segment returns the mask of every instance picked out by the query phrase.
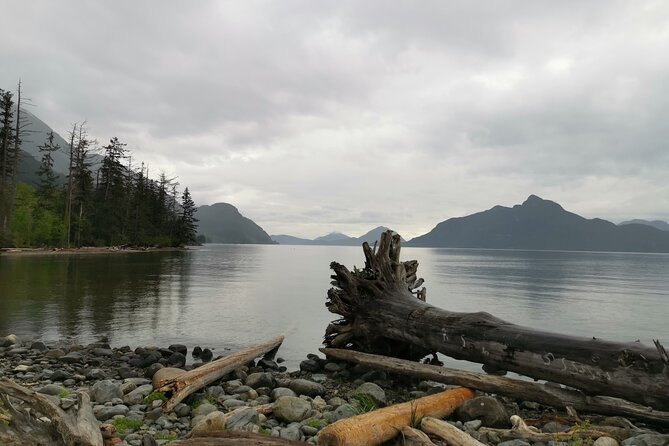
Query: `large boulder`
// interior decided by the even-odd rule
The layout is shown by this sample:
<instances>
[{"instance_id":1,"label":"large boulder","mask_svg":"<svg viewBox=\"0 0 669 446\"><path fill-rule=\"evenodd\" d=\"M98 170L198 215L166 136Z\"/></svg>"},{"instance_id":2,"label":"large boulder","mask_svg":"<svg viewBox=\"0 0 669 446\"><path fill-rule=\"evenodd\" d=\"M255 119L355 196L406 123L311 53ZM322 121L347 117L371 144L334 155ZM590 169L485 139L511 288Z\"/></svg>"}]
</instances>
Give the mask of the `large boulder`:
<instances>
[{"instance_id":1,"label":"large boulder","mask_svg":"<svg viewBox=\"0 0 669 446\"><path fill-rule=\"evenodd\" d=\"M281 396L275 403L273 411L273 415L278 419L288 422L298 422L308 418L312 408L311 403L308 401L297 397L287 396Z\"/></svg>"},{"instance_id":2,"label":"large boulder","mask_svg":"<svg viewBox=\"0 0 669 446\"><path fill-rule=\"evenodd\" d=\"M103 380L95 383L92 387L90 393L91 399L101 404L112 401L115 398L122 398L123 396L122 388L120 383L110 380Z\"/></svg>"},{"instance_id":3,"label":"large boulder","mask_svg":"<svg viewBox=\"0 0 669 446\"><path fill-rule=\"evenodd\" d=\"M494 398L486 396L480 396L464 402L455 412L456 416L462 421L468 421L476 419L480 419L485 427L505 427L509 426L509 416L504 406L499 401Z\"/></svg>"},{"instance_id":4,"label":"large boulder","mask_svg":"<svg viewBox=\"0 0 669 446\"><path fill-rule=\"evenodd\" d=\"M323 395L325 392L325 387L318 383L304 379L295 379L290 383L289 388L295 392L299 395L306 395L312 397L312 398L318 395Z\"/></svg>"},{"instance_id":5,"label":"large boulder","mask_svg":"<svg viewBox=\"0 0 669 446\"><path fill-rule=\"evenodd\" d=\"M621 446L669 446L669 435L665 434L653 433L646 433L631 437L621 442Z\"/></svg>"},{"instance_id":6,"label":"large boulder","mask_svg":"<svg viewBox=\"0 0 669 446\"><path fill-rule=\"evenodd\" d=\"M369 395L374 401L377 406L381 406L386 405L387 402L385 392L381 387L374 383L369 382L365 382L356 388L352 395Z\"/></svg>"},{"instance_id":7,"label":"large boulder","mask_svg":"<svg viewBox=\"0 0 669 446\"><path fill-rule=\"evenodd\" d=\"M259 416L255 409L251 408L240 409L240 410L232 415L228 419L225 424L226 429L231 430L248 430L249 425L254 425L259 423Z\"/></svg>"}]
</instances>

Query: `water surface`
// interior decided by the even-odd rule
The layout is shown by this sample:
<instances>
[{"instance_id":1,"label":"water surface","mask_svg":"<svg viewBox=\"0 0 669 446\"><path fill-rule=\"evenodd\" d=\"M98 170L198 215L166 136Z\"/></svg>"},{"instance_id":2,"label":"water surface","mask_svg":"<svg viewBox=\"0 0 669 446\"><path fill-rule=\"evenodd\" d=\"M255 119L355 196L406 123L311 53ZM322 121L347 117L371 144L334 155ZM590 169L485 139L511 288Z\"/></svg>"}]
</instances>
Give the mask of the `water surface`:
<instances>
[{"instance_id":1,"label":"water surface","mask_svg":"<svg viewBox=\"0 0 669 446\"><path fill-rule=\"evenodd\" d=\"M350 267L364 263L360 247L225 245L213 244L185 252L79 255L0 256L0 335L14 333L29 338L57 339L72 338L84 343L106 337L114 346L167 345L175 342L212 347L218 352L243 347L282 333L288 335L280 353L292 366L319 347L326 324L335 317L324 306L330 279L329 263L335 260ZM428 302L452 311L486 311L512 322L546 330L623 341L639 340L650 345L655 338L669 344L669 254L646 254L403 248L402 258L419 260L419 275L426 280Z\"/></svg>"}]
</instances>

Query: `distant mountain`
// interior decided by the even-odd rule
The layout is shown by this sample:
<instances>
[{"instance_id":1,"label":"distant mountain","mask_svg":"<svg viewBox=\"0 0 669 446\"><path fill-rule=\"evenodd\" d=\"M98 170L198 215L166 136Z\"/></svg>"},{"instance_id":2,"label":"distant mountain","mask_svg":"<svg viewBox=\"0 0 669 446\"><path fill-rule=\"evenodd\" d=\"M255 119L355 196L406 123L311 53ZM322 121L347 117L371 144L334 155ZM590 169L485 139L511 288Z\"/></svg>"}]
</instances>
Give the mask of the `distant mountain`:
<instances>
[{"instance_id":1,"label":"distant mountain","mask_svg":"<svg viewBox=\"0 0 669 446\"><path fill-rule=\"evenodd\" d=\"M440 223L431 231L410 241L407 246L430 247L559 250L632 252L669 252L669 234L649 226L635 224L619 226L602 219L587 219L565 210L557 203L532 195L521 205L516 205L512 208L496 206L488 210L464 217L452 218Z\"/></svg>"},{"instance_id":2,"label":"distant mountain","mask_svg":"<svg viewBox=\"0 0 669 446\"><path fill-rule=\"evenodd\" d=\"M313 240L296 237L288 235L271 235L271 239L276 242L282 245L309 245L314 244Z\"/></svg>"},{"instance_id":3,"label":"distant mountain","mask_svg":"<svg viewBox=\"0 0 669 446\"><path fill-rule=\"evenodd\" d=\"M641 219L635 219L626 221L619 223L619 226L633 224L639 224L651 226L663 231L669 231L669 223L665 221L659 220L650 221Z\"/></svg>"},{"instance_id":4,"label":"distant mountain","mask_svg":"<svg viewBox=\"0 0 669 446\"><path fill-rule=\"evenodd\" d=\"M199 221L198 226L198 235L203 235L208 243L251 244L272 244L274 243L270 237L261 227L251 220L241 215L235 207L227 203L218 203L211 205L206 205L198 207L195 216Z\"/></svg>"},{"instance_id":5,"label":"distant mountain","mask_svg":"<svg viewBox=\"0 0 669 446\"><path fill-rule=\"evenodd\" d=\"M273 240L280 244L289 245L316 245L339 246L360 246L365 241L372 245L379 240L380 234L389 229L383 226L379 226L371 230L365 234L359 237L351 237L341 233L335 232L316 238L312 240L285 235L271 235Z\"/></svg>"},{"instance_id":6,"label":"distant mountain","mask_svg":"<svg viewBox=\"0 0 669 446\"><path fill-rule=\"evenodd\" d=\"M337 232L333 232L324 236L318 237L313 240L316 244L348 244L353 238L349 236L342 233Z\"/></svg>"},{"instance_id":7,"label":"distant mountain","mask_svg":"<svg viewBox=\"0 0 669 446\"><path fill-rule=\"evenodd\" d=\"M23 108L21 110L22 122L25 117L26 130L29 132L23 139L21 146L22 155L19 167L19 171L18 180L33 185L37 184L38 178L36 172L39 167L41 161L42 155L39 151L39 146L43 145L47 138L47 133L53 130L44 122L36 116ZM54 162L54 170L59 176L58 182L64 183L69 167L69 144L64 138L54 131L54 143L60 146L60 150L54 152L52 155ZM92 170L96 171L102 159L101 155L94 153L89 153L89 161L92 165Z\"/></svg>"}]
</instances>

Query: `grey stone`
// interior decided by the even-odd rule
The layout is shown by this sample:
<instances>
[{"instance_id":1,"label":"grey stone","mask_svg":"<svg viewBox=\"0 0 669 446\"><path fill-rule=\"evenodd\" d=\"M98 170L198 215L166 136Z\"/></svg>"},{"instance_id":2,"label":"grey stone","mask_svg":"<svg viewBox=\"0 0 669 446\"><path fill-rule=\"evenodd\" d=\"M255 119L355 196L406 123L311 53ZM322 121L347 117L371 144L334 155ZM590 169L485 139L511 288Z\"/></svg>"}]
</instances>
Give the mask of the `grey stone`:
<instances>
[{"instance_id":1,"label":"grey stone","mask_svg":"<svg viewBox=\"0 0 669 446\"><path fill-rule=\"evenodd\" d=\"M465 421L464 426L465 430L470 431L475 431L479 429L482 425L482 421L480 420L474 420L466 422Z\"/></svg>"},{"instance_id":2,"label":"grey stone","mask_svg":"<svg viewBox=\"0 0 669 446\"><path fill-rule=\"evenodd\" d=\"M206 392L210 395L215 398L217 398L225 393L223 387L221 386L212 386L207 388Z\"/></svg>"},{"instance_id":3,"label":"grey stone","mask_svg":"<svg viewBox=\"0 0 669 446\"><path fill-rule=\"evenodd\" d=\"M90 392L92 400L101 403L105 403L110 401L115 398L122 398L123 394L120 383L114 381L108 380L103 380L95 383L92 387Z\"/></svg>"},{"instance_id":4,"label":"grey stone","mask_svg":"<svg viewBox=\"0 0 669 446\"><path fill-rule=\"evenodd\" d=\"M327 362L323 368L324 372L332 373L337 372L341 370L341 368L337 363L331 362Z\"/></svg>"},{"instance_id":5,"label":"grey stone","mask_svg":"<svg viewBox=\"0 0 669 446\"><path fill-rule=\"evenodd\" d=\"M289 396L282 396L276 401L273 412L274 415L277 419L289 422L297 422L306 419L311 411L312 407L310 402L300 398Z\"/></svg>"},{"instance_id":6,"label":"grey stone","mask_svg":"<svg viewBox=\"0 0 669 446\"><path fill-rule=\"evenodd\" d=\"M310 372L317 372L321 370L321 367L318 361L310 359L309 359L302 361L299 366L301 371Z\"/></svg>"},{"instance_id":7,"label":"grey stone","mask_svg":"<svg viewBox=\"0 0 669 446\"><path fill-rule=\"evenodd\" d=\"M285 439L294 441L298 441L301 439L300 424L291 424L284 428L280 429L280 437Z\"/></svg>"},{"instance_id":8,"label":"grey stone","mask_svg":"<svg viewBox=\"0 0 669 446\"><path fill-rule=\"evenodd\" d=\"M238 399L232 398L224 401L223 404L227 409L232 409L240 407L247 406L248 404L243 401L242 401Z\"/></svg>"},{"instance_id":9,"label":"grey stone","mask_svg":"<svg viewBox=\"0 0 669 446\"><path fill-rule=\"evenodd\" d=\"M593 444L593 446L619 446L618 441L613 438L604 436L603 437L599 437Z\"/></svg>"},{"instance_id":10,"label":"grey stone","mask_svg":"<svg viewBox=\"0 0 669 446\"><path fill-rule=\"evenodd\" d=\"M570 427L566 425L553 421L549 421L551 422L546 423L541 429L542 432L547 433L557 433L566 432L570 430Z\"/></svg>"},{"instance_id":11,"label":"grey stone","mask_svg":"<svg viewBox=\"0 0 669 446\"><path fill-rule=\"evenodd\" d=\"M532 446L527 442L519 439L515 439L513 440L505 441L498 444L497 446Z\"/></svg>"},{"instance_id":12,"label":"grey stone","mask_svg":"<svg viewBox=\"0 0 669 446\"><path fill-rule=\"evenodd\" d=\"M317 434L318 433L318 429L315 427L314 427L307 425L302 425L301 428L302 432L307 436L313 436Z\"/></svg>"},{"instance_id":13,"label":"grey stone","mask_svg":"<svg viewBox=\"0 0 669 446\"><path fill-rule=\"evenodd\" d=\"M319 395L323 395L325 392L324 386L318 383L304 379L295 379L290 383L289 388L294 391L299 395L306 395L312 397Z\"/></svg>"},{"instance_id":14,"label":"grey stone","mask_svg":"<svg viewBox=\"0 0 669 446\"><path fill-rule=\"evenodd\" d=\"M62 409L66 410L74 406L77 402L74 398L73 398L65 397L67 398L62 398L60 401L60 405Z\"/></svg>"},{"instance_id":15,"label":"grey stone","mask_svg":"<svg viewBox=\"0 0 669 446\"><path fill-rule=\"evenodd\" d=\"M185 356L186 354L187 356L187 348L185 345L179 344L173 344L169 346L168 345L168 349L174 352L176 352L180 353Z\"/></svg>"},{"instance_id":16,"label":"grey stone","mask_svg":"<svg viewBox=\"0 0 669 446\"><path fill-rule=\"evenodd\" d=\"M145 368L144 377L148 379L151 379L155 373L159 370L164 368L163 364L159 363L154 363Z\"/></svg>"},{"instance_id":17,"label":"grey stone","mask_svg":"<svg viewBox=\"0 0 669 446\"><path fill-rule=\"evenodd\" d=\"M192 415L193 417L203 415L207 415L217 410L215 406L207 402L204 402L192 410Z\"/></svg>"},{"instance_id":18,"label":"grey stone","mask_svg":"<svg viewBox=\"0 0 669 446\"><path fill-rule=\"evenodd\" d=\"M141 358L138 363L138 367L145 368L153 364L158 362L162 357L161 352L154 350L149 352Z\"/></svg>"},{"instance_id":19,"label":"grey stone","mask_svg":"<svg viewBox=\"0 0 669 446\"><path fill-rule=\"evenodd\" d=\"M114 356L114 353L111 349L107 348L96 348L91 352L96 356L110 357Z\"/></svg>"},{"instance_id":20,"label":"grey stone","mask_svg":"<svg viewBox=\"0 0 669 446\"><path fill-rule=\"evenodd\" d=\"M190 415L191 413L191 407L183 403L180 403L175 406L174 407L174 411L177 416L181 418L182 417L186 417Z\"/></svg>"},{"instance_id":21,"label":"grey stone","mask_svg":"<svg viewBox=\"0 0 669 446\"><path fill-rule=\"evenodd\" d=\"M124 405L117 405L115 406L105 407L95 414L95 417L100 421L105 421L110 419L118 415L126 415L130 409Z\"/></svg>"},{"instance_id":22,"label":"grey stone","mask_svg":"<svg viewBox=\"0 0 669 446\"><path fill-rule=\"evenodd\" d=\"M284 387L278 387L274 389L273 389L271 393L271 397L275 400L281 397L282 396L297 396L297 394L292 390L288 388Z\"/></svg>"},{"instance_id":23,"label":"grey stone","mask_svg":"<svg viewBox=\"0 0 669 446\"><path fill-rule=\"evenodd\" d=\"M621 446L669 446L669 435L665 435L656 433L647 433L631 437L621 442Z\"/></svg>"},{"instance_id":24,"label":"grey stone","mask_svg":"<svg viewBox=\"0 0 669 446\"><path fill-rule=\"evenodd\" d=\"M48 384L38 389L37 392L48 395L58 396L60 394L67 391L64 387L56 384Z\"/></svg>"},{"instance_id":25,"label":"grey stone","mask_svg":"<svg viewBox=\"0 0 669 446\"><path fill-rule=\"evenodd\" d=\"M15 335L14 334L10 334L10 335L4 337L4 338L0 339L0 347L9 347L11 346L19 343L19 338Z\"/></svg>"},{"instance_id":26,"label":"grey stone","mask_svg":"<svg viewBox=\"0 0 669 446\"><path fill-rule=\"evenodd\" d=\"M33 341L30 347L31 350L44 351L48 350L48 348L44 342L40 341Z\"/></svg>"},{"instance_id":27,"label":"grey stone","mask_svg":"<svg viewBox=\"0 0 669 446\"><path fill-rule=\"evenodd\" d=\"M477 419L481 420L483 425L489 427L505 427L509 425L509 416L506 410L502 404L494 398L486 396L480 396L464 402L456 411L456 416L462 421L469 421Z\"/></svg>"},{"instance_id":28,"label":"grey stone","mask_svg":"<svg viewBox=\"0 0 669 446\"><path fill-rule=\"evenodd\" d=\"M82 362L84 358L83 354L77 351L73 351L61 357L60 358L59 360L63 362L71 364L76 363L80 363Z\"/></svg>"},{"instance_id":29,"label":"grey stone","mask_svg":"<svg viewBox=\"0 0 669 446\"><path fill-rule=\"evenodd\" d=\"M186 362L186 356L183 354L179 352L175 352L167 358L168 366L180 368L185 366Z\"/></svg>"},{"instance_id":30,"label":"grey stone","mask_svg":"<svg viewBox=\"0 0 669 446\"><path fill-rule=\"evenodd\" d=\"M49 376L49 379L53 381L61 381L61 382L72 378L72 374L67 372L63 370L56 370L54 373Z\"/></svg>"},{"instance_id":31,"label":"grey stone","mask_svg":"<svg viewBox=\"0 0 669 446\"><path fill-rule=\"evenodd\" d=\"M123 402L128 405L134 405L141 404L146 397L153 391L153 386L150 384L145 384L131 391L123 397Z\"/></svg>"},{"instance_id":32,"label":"grey stone","mask_svg":"<svg viewBox=\"0 0 669 446\"><path fill-rule=\"evenodd\" d=\"M251 408L245 408L247 409L242 409L235 413L226 421L225 425L226 429L231 430L244 430L250 424L256 424L259 422L259 418L258 414L255 409Z\"/></svg>"},{"instance_id":33,"label":"grey stone","mask_svg":"<svg viewBox=\"0 0 669 446\"><path fill-rule=\"evenodd\" d=\"M377 405L385 405L387 401L386 398L385 391L381 387L374 383L366 382L359 386L355 389L354 394L355 395L365 394L371 396Z\"/></svg>"},{"instance_id":34,"label":"grey stone","mask_svg":"<svg viewBox=\"0 0 669 446\"><path fill-rule=\"evenodd\" d=\"M358 415L358 410L352 405L347 403L341 405L331 412L329 412L325 415L327 420L332 423L336 421Z\"/></svg>"},{"instance_id":35,"label":"grey stone","mask_svg":"<svg viewBox=\"0 0 669 446\"><path fill-rule=\"evenodd\" d=\"M87 378L91 380L97 380L106 379L107 377L106 373L101 369L97 368L92 368L94 369L89 370L87 374L86 375Z\"/></svg>"},{"instance_id":36,"label":"grey stone","mask_svg":"<svg viewBox=\"0 0 669 446\"><path fill-rule=\"evenodd\" d=\"M262 387L267 387L271 388L275 386L275 379L271 373L254 373L247 376L246 381L246 385L252 388L256 389Z\"/></svg>"}]
</instances>

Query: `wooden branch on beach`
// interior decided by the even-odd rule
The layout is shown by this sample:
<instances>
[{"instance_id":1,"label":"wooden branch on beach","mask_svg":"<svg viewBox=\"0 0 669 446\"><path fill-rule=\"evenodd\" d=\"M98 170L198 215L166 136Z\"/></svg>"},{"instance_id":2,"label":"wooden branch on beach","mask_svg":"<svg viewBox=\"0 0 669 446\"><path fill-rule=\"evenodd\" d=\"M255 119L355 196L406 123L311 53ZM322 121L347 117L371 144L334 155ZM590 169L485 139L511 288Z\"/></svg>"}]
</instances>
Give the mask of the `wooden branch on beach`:
<instances>
[{"instance_id":1,"label":"wooden branch on beach","mask_svg":"<svg viewBox=\"0 0 669 446\"><path fill-rule=\"evenodd\" d=\"M167 377L160 375L152 382L155 390L168 394L169 398L163 405L163 411L168 412L173 410L174 406L193 393L257 358L264 355L267 357L272 356L283 342L284 336L278 336L266 342L252 346L189 371Z\"/></svg>"},{"instance_id":2,"label":"wooden branch on beach","mask_svg":"<svg viewBox=\"0 0 669 446\"><path fill-rule=\"evenodd\" d=\"M7 440L10 444L63 444L67 446L103 446L103 440L97 421L92 411L88 394L84 393L77 393L78 409L66 412L54 403L46 396L19 385L6 378L1 378L0 383L0 394L6 409L10 411L9 422L9 427L18 434L18 438ZM8 397L22 401L15 406ZM38 413L47 420L39 418Z\"/></svg>"},{"instance_id":3,"label":"wooden branch on beach","mask_svg":"<svg viewBox=\"0 0 669 446\"><path fill-rule=\"evenodd\" d=\"M530 427L519 416L513 415L510 420L512 424L512 429L496 429L484 427L480 428L478 432L485 433L494 432L504 440L520 439L532 442L564 441L569 442L578 438L590 438L595 439L601 437L607 437L616 436L608 432L600 431L595 428L572 428L569 432L547 433L541 432ZM625 438L617 438L618 442Z\"/></svg>"},{"instance_id":4,"label":"wooden branch on beach","mask_svg":"<svg viewBox=\"0 0 669 446\"><path fill-rule=\"evenodd\" d=\"M452 425L444 421L430 417L427 417L422 420L420 425L422 430L427 433L437 436L445 440L451 446L487 446L483 443L482 443L471 436L467 433Z\"/></svg>"},{"instance_id":5,"label":"wooden branch on beach","mask_svg":"<svg viewBox=\"0 0 669 446\"><path fill-rule=\"evenodd\" d=\"M349 418L343 419L325 427L319 434L318 445L327 446L372 446L380 444L397 436L404 427L416 424L425 416L431 416L441 418L448 416L464 402L474 396L473 391L465 388L457 388L417 399L413 401L394 405L379 409Z\"/></svg>"},{"instance_id":6,"label":"wooden branch on beach","mask_svg":"<svg viewBox=\"0 0 669 446\"><path fill-rule=\"evenodd\" d=\"M383 356L340 349L323 348L319 350L329 357L360 364L379 370L452 385L456 385L491 393L502 395L525 401L533 401L544 405L563 409L570 407L579 411L609 415L618 415L656 424L669 425L669 412L658 411L644 406L616 398L603 396L588 396L577 390L565 389L534 382L460 370Z\"/></svg>"},{"instance_id":7,"label":"wooden branch on beach","mask_svg":"<svg viewBox=\"0 0 669 446\"><path fill-rule=\"evenodd\" d=\"M436 446L430 439L427 434L420 430L410 426L406 426L401 429L402 441L403 446Z\"/></svg>"},{"instance_id":8,"label":"wooden branch on beach","mask_svg":"<svg viewBox=\"0 0 669 446\"><path fill-rule=\"evenodd\" d=\"M423 282L417 278L418 263L414 261L400 261L400 237L387 230L381 237L377 251L372 250L367 243L362 244L366 267L351 271L337 262L331 262L333 288L328 291L327 309L343 317L326 328L325 345L416 360L431 352L439 352L454 358L483 364L489 368L511 371L534 378L561 383L579 389L588 395L603 395L626 399L658 410L669 411L669 368L659 350L639 343L619 343L541 331L512 324L486 313L460 313L448 311L429 305L423 301L425 288L417 289Z\"/></svg>"}]
</instances>

